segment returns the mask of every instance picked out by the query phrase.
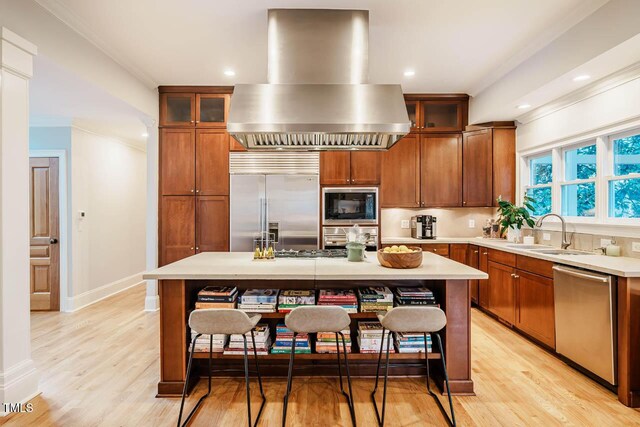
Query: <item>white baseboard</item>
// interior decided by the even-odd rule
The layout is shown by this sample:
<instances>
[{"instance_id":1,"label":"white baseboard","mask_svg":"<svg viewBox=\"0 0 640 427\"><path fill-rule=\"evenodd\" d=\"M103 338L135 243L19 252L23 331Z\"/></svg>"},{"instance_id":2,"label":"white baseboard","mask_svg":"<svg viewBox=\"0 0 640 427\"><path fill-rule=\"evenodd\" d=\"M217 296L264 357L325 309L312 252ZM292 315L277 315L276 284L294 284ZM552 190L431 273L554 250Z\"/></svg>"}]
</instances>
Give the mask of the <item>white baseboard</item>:
<instances>
[{"instance_id":1,"label":"white baseboard","mask_svg":"<svg viewBox=\"0 0 640 427\"><path fill-rule=\"evenodd\" d=\"M31 359L27 359L4 372L0 372L0 403L22 404L32 399L40 393L38 389L39 375L35 367L34 363ZM4 404L0 408L0 417L8 415L5 411Z\"/></svg>"},{"instance_id":2,"label":"white baseboard","mask_svg":"<svg viewBox=\"0 0 640 427\"><path fill-rule=\"evenodd\" d=\"M69 298L68 297L65 312L73 312L88 306L113 295L135 286L145 283L142 278L142 272L130 276L94 289Z\"/></svg>"}]
</instances>

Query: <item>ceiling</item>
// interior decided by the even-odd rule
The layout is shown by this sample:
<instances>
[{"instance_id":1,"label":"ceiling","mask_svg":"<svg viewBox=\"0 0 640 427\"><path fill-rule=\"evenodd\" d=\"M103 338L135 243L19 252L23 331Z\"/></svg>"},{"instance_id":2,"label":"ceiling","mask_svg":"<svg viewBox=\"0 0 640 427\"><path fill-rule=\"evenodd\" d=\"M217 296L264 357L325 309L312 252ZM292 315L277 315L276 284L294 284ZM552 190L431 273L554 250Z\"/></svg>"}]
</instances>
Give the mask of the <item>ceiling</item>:
<instances>
[{"instance_id":1,"label":"ceiling","mask_svg":"<svg viewBox=\"0 0 640 427\"><path fill-rule=\"evenodd\" d=\"M144 149L147 138L145 121L149 120L146 116L125 102L110 95L100 88L80 78L71 72L61 67L43 55L36 55L34 59L34 75L29 84L29 92L30 126L76 126L94 132L115 137L123 141Z\"/></svg>"},{"instance_id":2,"label":"ceiling","mask_svg":"<svg viewBox=\"0 0 640 427\"><path fill-rule=\"evenodd\" d=\"M401 83L405 92L466 92L474 96L605 2L605 0L460 0L454 1L432 0L350 0L300 1L252 0L235 1L205 0L140 0L125 2L94 0L36 0L44 7L95 44L150 87L161 85L228 85L238 83L266 83L267 8L343 8L366 9L370 10L370 83ZM415 76L406 78L403 74L408 69L415 71ZM235 76L225 76L224 70L235 70Z\"/></svg>"}]
</instances>

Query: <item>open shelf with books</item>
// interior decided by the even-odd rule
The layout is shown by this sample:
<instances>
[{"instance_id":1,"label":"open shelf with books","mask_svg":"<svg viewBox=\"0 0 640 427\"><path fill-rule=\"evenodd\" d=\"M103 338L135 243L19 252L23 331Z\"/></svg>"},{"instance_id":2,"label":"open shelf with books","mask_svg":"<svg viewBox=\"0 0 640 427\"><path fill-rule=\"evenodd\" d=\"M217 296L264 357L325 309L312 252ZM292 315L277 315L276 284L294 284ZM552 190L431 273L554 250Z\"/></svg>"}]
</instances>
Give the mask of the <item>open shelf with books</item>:
<instances>
[{"instance_id":1,"label":"open shelf with books","mask_svg":"<svg viewBox=\"0 0 640 427\"><path fill-rule=\"evenodd\" d=\"M296 353L295 360L336 360L337 356L335 353L320 353L302 354ZM424 353L390 353L389 360L424 360ZM372 360L377 361L378 357L378 353L349 353L348 357L350 361L367 360ZM263 360L289 360L289 354L269 354L257 356L261 362ZM212 359L243 359L244 355L225 355L222 353L213 353ZM193 359L208 359L210 353L206 352L196 352ZM440 353L428 353L429 359L440 359ZM253 360L253 355L252 350L249 350L249 358ZM384 362L385 354L382 357Z\"/></svg>"}]
</instances>

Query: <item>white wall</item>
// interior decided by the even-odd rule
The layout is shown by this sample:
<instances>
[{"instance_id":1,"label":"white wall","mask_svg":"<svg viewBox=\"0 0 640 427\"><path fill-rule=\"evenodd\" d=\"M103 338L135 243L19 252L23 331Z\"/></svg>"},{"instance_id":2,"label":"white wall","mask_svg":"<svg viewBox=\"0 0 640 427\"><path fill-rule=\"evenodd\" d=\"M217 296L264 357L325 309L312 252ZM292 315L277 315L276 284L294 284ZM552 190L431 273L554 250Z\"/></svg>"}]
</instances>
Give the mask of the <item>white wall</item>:
<instances>
[{"instance_id":1,"label":"white wall","mask_svg":"<svg viewBox=\"0 0 640 427\"><path fill-rule=\"evenodd\" d=\"M146 152L110 137L95 134L78 128L64 127L32 127L30 131L30 150L65 150L67 154L67 201L67 229L70 230L68 271L70 272L66 310L74 310L141 281L141 273L145 270L146 208ZM86 211L85 219L80 219L78 211Z\"/></svg>"},{"instance_id":2,"label":"white wall","mask_svg":"<svg viewBox=\"0 0 640 427\"><path fill-rule=\"evenodd\" d=\"M80 129L72 128L72 207L71 211L73 248L72 253L73 264L72 283L73 308L79 307L140 282L142 273L145 269L146 209L146 153L138 149L111 138L98 135ZM82 220L79 214L83 210L86 215Z\"/></svg>"},{"instance_id":3,"label":"white wall","mask_svg":"<svg viewBox=\"0 0 640 427\"><path fill-rule=\"evenodd\" d=\"M592 96L586 91L579 101L556 111L520 125L517 128L517 151L522 152L571 141L577 139L587 138L604 133L609 133L635 126L634 121L640 120L640 69L635 78Z\"/></svg>"}]
</instances>

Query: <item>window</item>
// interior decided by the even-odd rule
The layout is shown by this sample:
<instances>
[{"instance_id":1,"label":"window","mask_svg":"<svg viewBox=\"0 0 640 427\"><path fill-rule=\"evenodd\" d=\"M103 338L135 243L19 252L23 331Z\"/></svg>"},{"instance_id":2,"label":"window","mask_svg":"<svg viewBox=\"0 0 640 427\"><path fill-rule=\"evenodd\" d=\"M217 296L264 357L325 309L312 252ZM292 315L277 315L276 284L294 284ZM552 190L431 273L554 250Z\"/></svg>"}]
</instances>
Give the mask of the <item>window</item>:
<instances>
[{"instance_id":1,"label":"window","mask_svg":"<svg viewBox=\"0 0 640 427\"><path fill-rule=\"evenodd\" d=\"M613 175L609 180L609 216L616 218L640 218L640 134L636 134L618 138L612 138L613 166Z\"/></svg>"},{"instance_id":2,"label":"window","mask_svg":"<svg viewBox=\"0 0 640 427\"><path fill-rule=\"evenodd\" d=\"M562 207L561 212L564 216L587 217L596 217L596 204L597 150L595 142L582 147L564 150L563 156L564 176L564 181L561 185L561 195Z\"/></svg>"},{"instance_id":3,"label":"window","mask_svg":"<svg viewBox=\"0 0 640 427\"><path fill-rule=\"evenodd\" d=\"M543 215L552 211L552 192L553 172L552 155L549 153L547 154L529 158L528 162L529 168L529 184L525 189L528 196L532 198L534 209L531 213L533 215Z\"/></svg>"},{"instance_id":4,"label":"window","mask_svg":"<svg viewBox=\"0 0 640 427\"><path fill-rule=\"evenodd\" d=\"M524 157L522 178L523 192L534 200L532 215L539 216L552 212L571 218L570 221L603 224L638 224L640 217L640 128L623 133L604 136Z\"/></svg>"}]
</instances>

